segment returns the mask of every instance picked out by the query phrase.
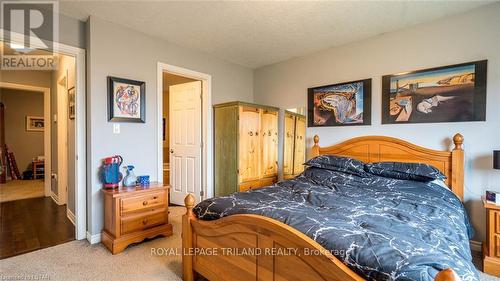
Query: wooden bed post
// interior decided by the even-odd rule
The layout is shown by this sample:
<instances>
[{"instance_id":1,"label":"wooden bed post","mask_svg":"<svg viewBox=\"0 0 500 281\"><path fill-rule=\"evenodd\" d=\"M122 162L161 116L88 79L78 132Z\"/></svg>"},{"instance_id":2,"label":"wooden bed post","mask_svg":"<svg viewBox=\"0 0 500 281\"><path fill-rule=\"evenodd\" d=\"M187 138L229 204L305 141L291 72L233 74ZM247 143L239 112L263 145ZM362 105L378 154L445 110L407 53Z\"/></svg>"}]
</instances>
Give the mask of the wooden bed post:
<instances>
[{"instance_id":1,"label":"wooden bed post","mask_svg":"<svg viewBox=\"0 0 500 281\"><path fill-rule=\"evenodd\" d=\"M437 274L434 280L435 281L461 281L461 279L452 269L448 268L441 271Z\"/></svg>"},{"instance_id":2,"label":"wooden bed post","mask_svg":"<svg viewBox=\"0 0 500 281\"><path fill-rule=\"evenodd\" d=\"M454 135L453 140L455 146L452 152L452 165L451 170L452 168L451 187L452 191L463 201L464 185L464 151L462 146L464 139L461 134L458 133Z\"/></svg>"},{"instance_id":3,"label":"wooden bed post","mask_svg":"<svg viewBox=\"0 0 500 281\"><path fill-rule=\"evenodd\" d=\"M319 148L319 136L317 135L315 135L313 139L314 143L314 144L312 148L312 155L311 153L312 158L316 157L320 155Z\"/></svg>"},{"instance_id":4,"label":"wooden bed post","mask_svg":"<svg viewBox=\"0 0 500 281\"><path fill-rule=\"evenodd\" d=\"M184 203L185 201L186 213L182 219L182 247L183 277L183 281L194 281L195 273L193 269L193 257L192 253L193 245L193 236L191 222L194 218L193 209L195 203L195 199L192 194L188 194L185 198Z\"/></svg>"}]
</instances>

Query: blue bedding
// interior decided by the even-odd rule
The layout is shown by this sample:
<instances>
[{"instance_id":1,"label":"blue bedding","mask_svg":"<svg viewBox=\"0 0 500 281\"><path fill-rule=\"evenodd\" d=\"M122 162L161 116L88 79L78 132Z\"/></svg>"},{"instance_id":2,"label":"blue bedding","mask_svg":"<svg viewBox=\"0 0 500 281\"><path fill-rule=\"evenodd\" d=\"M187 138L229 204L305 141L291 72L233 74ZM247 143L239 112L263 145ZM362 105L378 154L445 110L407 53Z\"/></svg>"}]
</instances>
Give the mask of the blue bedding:
<instances>
[{"instance_id":1,"label":"blue bedding","mask_svg":"<svg viewBox=\"0 0 500 281\"><path fill-rule=\"evenodd\" d=\"M297 177L269 187L236 193L223 197L208 199L198 204L194 209L195 214L202 220L213 220L235 214L255 214L273 218L299 230L319 243L361 276L368 280L433 280L438 271L448 268L453 268L464 281L480 280L472 261L469 240L473 233L465 210L460 200L450 190L431 182L423 182L390 178L369 174L362 175L314 167L310 167Z\"/></svg>"}]
</instances>

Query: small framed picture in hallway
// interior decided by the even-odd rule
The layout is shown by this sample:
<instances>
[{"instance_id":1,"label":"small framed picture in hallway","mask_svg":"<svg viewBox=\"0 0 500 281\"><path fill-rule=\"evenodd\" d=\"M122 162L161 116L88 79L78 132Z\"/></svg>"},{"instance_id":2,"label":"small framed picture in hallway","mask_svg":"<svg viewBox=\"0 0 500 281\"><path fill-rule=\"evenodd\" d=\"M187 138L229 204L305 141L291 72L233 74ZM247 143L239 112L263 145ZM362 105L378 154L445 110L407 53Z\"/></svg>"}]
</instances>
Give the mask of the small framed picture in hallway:
<instances>
[{"instance_id":1,"label":"small framed picture in hallway","mask_svg":"<svg viewBox=\"0 0 500 281\"><path fill-rule=\"evenodd\" d=\"M108 76L108 93L109 97L108 112L108 120L114 122L134 122L145 123L145 82Z\"/></svg>"},{"instance_id":2,"label":"small framed picture in hallway","mask_svg":"<svg viewBox=\"0 0 500 281\"><path fill-rule=\"evenodd\" d=\"M44 130L44 119L43 117L33 116L26 116L26 131L41 132L45 131Z\"/></svg>"}]
</instances>

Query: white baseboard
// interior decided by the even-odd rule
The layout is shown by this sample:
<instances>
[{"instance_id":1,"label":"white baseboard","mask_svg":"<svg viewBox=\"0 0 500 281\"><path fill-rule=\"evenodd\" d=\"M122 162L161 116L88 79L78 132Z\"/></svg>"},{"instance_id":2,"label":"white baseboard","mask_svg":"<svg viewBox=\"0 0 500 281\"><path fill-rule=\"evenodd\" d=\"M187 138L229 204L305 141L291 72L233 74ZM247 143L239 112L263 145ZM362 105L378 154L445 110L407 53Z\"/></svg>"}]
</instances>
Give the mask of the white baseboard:
<instances>
[{"instance_id":1,"label":"white baseboard","mask_svg":"<svg viewBox=\"0 0 500 281\"><path fill-rule=\"evenodd\" d=\"M482 252L482 242L478 241L470 240L470 245L471 251L480 252Z\"/></svg>"},{"instance_id":2,"label":"white baseboard","mask_svg":"<svg viewBox=\"0 0 500 281\"><path fill-rule=\"evenodd\" d=\"M95 234L93 235L88 232L86 232L86 236L88 241L89 241L90 244L96 244L101 242L101 233Z\"/></svg>"},{"instance_id":3,"label":"white baseboard","mask_svg":"<svg viewBox=\"0 0 500 281\"><path fill-rule=\"evenodd\" d=\"M51 190L51 195L50 195L51 197L57 205L61 205L59 201L59 199L57 195L52 191Z\"/></svg>"},{"instance_id":4,"label":"white baseboard","mask_svg":"<svg viewBox=\"0 0 500 281\"><path fill-rule=\"evenodd\" d=\"M76 226L75 220L75 216L68 207L67 209L67 216L70 221L71 221L74 226Z\"/></svg>"}]
</instances>

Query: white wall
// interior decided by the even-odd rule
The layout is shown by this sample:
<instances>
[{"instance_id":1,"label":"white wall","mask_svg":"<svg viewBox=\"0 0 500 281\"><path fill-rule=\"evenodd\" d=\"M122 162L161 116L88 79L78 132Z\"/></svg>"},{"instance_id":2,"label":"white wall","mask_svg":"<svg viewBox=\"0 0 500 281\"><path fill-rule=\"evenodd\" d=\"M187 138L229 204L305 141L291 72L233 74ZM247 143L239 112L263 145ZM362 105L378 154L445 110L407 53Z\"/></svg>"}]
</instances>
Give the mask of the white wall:
<instances>
[{"instance_id":1,"label":"white wall","mask_svg":"<svg viewBox=\"0 0 500 281\"><path fill-rule=\"evenodd\" d=\"M404 30L385 34L362 41L261 68L254 72L254 102L288 108L307 106L307 88L322 85L368 78L373 78L372 91L372 126L348 127L307 128L308 146L312 146L311 139L313 135L318 134L322 145L330 145L359 135L384 135L402 138L423 146L438 149L448 149L449 138L459 131L465 138L466 163L465 174L465 195L466 205L476 230L475 240L485 240L485 213L480 201L480 196L488 189L500 191L500 171L492 170L492 150L500 147L500 2L473 11ZM419 124L381 125L381 79L383 75L425 68L468 62L488 58L487 107L487 122Z\"/></svg>"},{"instance_id":2,"label":"white wall","mask_svg":"<svg viewBox=\"0 0 500 281\"><path fill-rule=\"evenodd\" d=\"M149 174L154 181L162 176L157 174L157 149L161 136L157 136L157 61L186 68L212 75L212 99L213 103L235 100L253 101L253 74L252 70L216 59L204 54L181 48L161 40L121 26L107 22L92 16L87 23L87 51L88 56L87 65L87 115L88 199L88 227L91 234L96 234L100 232L103 226L103 209L101 189L102 185L99 180L99 168L104 157L118 154L122 155L126 164L134 164L136 168L136 175ZM107 76L114 76L138 80L146 82L146 123L121 123L121 134L112 134L113 123L108 122L107 109Z\"/></svg>"},{"instance_id":3,"label":"white wall","mask_svg":"<svg viewBox=\"0 0 500 281\"><path fill-rule=\"evenodd\" d=\"M74 215L75 209L75 163L75 159L70 159L69 155L75 155L75 134L74 119L70 120L67 113L67 90L75 86L75 77L76 73L75 62L75 58L67 55L58 55L58 68L52 72L51 105L51 155L52 159L51 166L51 173L57 174L57 180L52 182L51 189L54 193L59 196L63 187L58 185L62 176L58 174L59 162L64 160L59 158L58 147L60 150L58 137L59 133L58 129L58 122L55 122L54 115L57 115L57 120L62 121L62 126L59 130L68 136L67 141L68 156L67 165L67 180L68 184L67 195L67 206ZM62 87L58 86L58 81L66 75L67 89L61 93ZM64 112L59 112L59 107L64 108Z\"/></svg>"}]
</instances>

